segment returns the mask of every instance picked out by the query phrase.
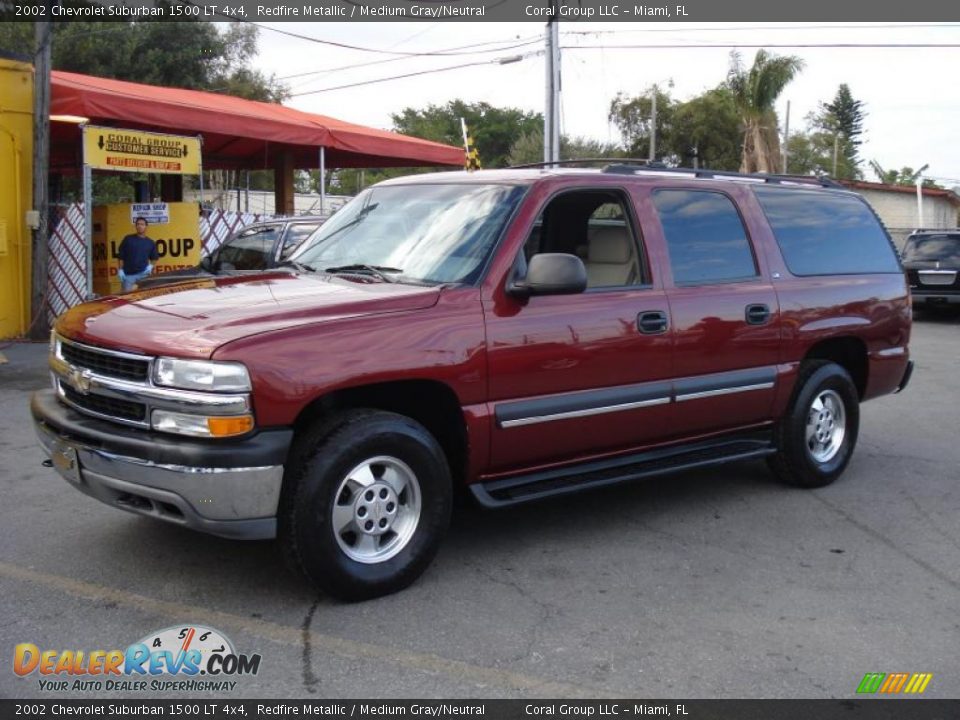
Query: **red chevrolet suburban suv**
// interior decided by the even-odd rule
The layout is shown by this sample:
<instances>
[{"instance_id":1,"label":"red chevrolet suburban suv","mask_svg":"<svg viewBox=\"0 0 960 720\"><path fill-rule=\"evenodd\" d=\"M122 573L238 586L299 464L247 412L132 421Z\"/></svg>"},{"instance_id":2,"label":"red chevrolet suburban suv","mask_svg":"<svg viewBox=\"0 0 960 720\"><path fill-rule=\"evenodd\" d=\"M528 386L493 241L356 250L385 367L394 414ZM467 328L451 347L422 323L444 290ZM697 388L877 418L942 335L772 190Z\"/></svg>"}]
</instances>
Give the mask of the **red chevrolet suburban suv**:
<instances>
[{"instance_id":1,"label":"red chevrolet suburban suv","mask_svg":"<svg viewBox=\"0 0 960 720\"><path fill-rule=\"evenodd\" d=\"M464 486L484 506L497 507L698 466L764 457L781 480L804 487L824 486L842 474L855 448L860 402L904 388L910 376L911 306L902 266L884 228L860 196L816 179L636 168L621 164L595 170L557 168L434 174L391 180L366 190L328 221L284 269L247 277L206 279L87 302L57 320L49 350L53 386L31 399L36 429L54 467L78 489L113 506L217 535L251 539L280 537L288 558L324 591L346 600L374 597L408 586L429 566L450 520L453 493Z\"/></svg>"}]
</instances>

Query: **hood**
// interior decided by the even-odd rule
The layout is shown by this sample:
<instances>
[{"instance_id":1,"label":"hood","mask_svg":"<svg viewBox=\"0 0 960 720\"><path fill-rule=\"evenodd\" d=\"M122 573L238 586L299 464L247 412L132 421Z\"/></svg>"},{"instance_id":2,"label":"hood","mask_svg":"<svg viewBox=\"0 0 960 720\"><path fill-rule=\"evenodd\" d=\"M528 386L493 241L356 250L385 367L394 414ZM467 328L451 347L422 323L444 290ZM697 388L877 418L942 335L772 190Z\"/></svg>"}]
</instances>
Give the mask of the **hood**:
<instances>
[{"instance_id":1,"label":"hood","mask_svg":"<svg viewBox=\"0 0 960 720\"><path fill-rule=\"evenodd\" d=\"M326 275L278 273L243 277L208 278L103 298L76 306L62 315L56 323L56 331L73 340L120 350L158 355L206 358L224 344L250 335L348 317L416 310L433 306L439 298L440 288L390 283L357 281Z\"/></svg>"}]
</instances>

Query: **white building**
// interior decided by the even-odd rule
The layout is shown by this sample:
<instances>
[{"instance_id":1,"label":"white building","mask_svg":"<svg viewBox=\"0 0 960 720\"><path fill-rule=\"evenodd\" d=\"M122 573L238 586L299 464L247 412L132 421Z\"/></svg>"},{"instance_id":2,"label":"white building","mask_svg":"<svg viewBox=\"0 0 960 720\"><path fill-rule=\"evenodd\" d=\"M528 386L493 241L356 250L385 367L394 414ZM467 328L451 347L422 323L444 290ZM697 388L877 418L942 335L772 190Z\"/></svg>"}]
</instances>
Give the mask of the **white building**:
<instances>
[{"instance_id":1,"label":"white building","mask_svg":"<svg viewBox=\"0 0 960 720\"><path fill-rule=\"evenodd\" d=\"M205 189L204 198L207 204L223 210L261 215L275 215L275 196L273 190L217 190ZM298 193L294 195L296 215L329 215L337 211L350 200L353 196L325 195L322 213L319 193ZM184 201L199 201L200 196L199 190L184 190Z\"/></svg>"},{"instance_id":2,"label":"white building","mask_svg":"<svg viewBox=\"0 0 960 720\"><path fill-rule=\"evenodd\" d=\"M842 181L845 186L859 193L870 204L890 233L897 246L902 248L904 240L912 231L921 227L928 229L958 228L958 211L960 211L960 197L952 190L932 188L922 188L922 221L920 217L921 205L918 200L915 186L902 186L860 181Z\"/></svg>"}]
</instances>

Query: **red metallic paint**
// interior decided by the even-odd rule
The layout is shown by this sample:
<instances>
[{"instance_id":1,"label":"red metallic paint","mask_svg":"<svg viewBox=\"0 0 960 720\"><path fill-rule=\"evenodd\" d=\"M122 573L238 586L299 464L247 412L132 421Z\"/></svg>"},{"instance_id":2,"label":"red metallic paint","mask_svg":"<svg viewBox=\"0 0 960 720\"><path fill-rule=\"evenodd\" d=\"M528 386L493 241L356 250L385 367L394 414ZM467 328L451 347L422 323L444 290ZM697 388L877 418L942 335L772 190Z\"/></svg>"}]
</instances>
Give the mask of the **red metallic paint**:
<instances>
[{"instance_id":1,"label":"red metallic paint","mask_svg":"<svg viewBox=\"0 0 960 720\"><path fill-rule=\"evenodd\" d=\"M755 250L759 273L756 280L725 285L674 288L663 237L648 195L656 187L679 187L718 190L716 181L562 171L522 171L428 176L396 182L503 182L530 186L479 287L432 288L280 273L249 278L219 279L205 287L167 288L97 301L73 309L59 320L56 328L71 339L134 352L243 361L252 372L256 418L260 426L291 426L309 405L332 391L371 384L419 379L441 383L457 394L468 435L467 481L622 453L684 439L698 439L729 430L766 425L783 412L792 391L799 363L816 344L841 337L862 340L868 354L867 398L893 391L900 381L908 359L910 313L903 275L882 275L797 278L789 273L752 192L745 183L724 183L722 188L738 202ZM588 188L618 188L633 197L641 240L652 274L650 286L519 300L504 292L513 263L544 203L559 191ZM778 381L773 389L508 429L497 428L493 413L498 402L762 366L777 367ZM669 312L670 332L648 337L636 332L636 315L649 309ZM746 304L768 303L772 320L763 326L748 326L743 319ZM902 354L879 353L904 347Z\"/></svg>"},{"instance_id":2,"label":"red metallic paint","mask_svg":"<svg viewBox=\"0 0 960 720\"><path fill-rule=\"evenodd\" d=\"M150 355L168 355L193 358L209 358L218 347L243 337L364 315L385 314L429 307L436 303L440 293L437 288L350 280L326 275L295 275L288 273L273 273L254 276L223 278L167 286L110 297L77 306L60 317L55 328L64 335L80 342Z\"/></svg>"}]
</instances>

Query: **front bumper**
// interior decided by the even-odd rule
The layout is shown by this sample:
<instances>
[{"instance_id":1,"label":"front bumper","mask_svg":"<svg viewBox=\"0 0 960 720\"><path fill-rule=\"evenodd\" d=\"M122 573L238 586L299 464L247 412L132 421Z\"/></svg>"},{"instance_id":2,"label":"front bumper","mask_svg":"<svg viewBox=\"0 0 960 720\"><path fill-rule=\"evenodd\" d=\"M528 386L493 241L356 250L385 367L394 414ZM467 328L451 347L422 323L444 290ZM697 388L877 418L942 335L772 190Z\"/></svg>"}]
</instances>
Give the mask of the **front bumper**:
<instances>
[{"instance_id":1,"label":"front bumper","mask_svg":"<svg viewBox=\"0 0 960 720\"><path fill-rule=\"evenodd\" d=\"M242 539L268 539L276 536L276 517L284 464L292 436L292 429L262 431L249 438L230 441L208 441L184 439L116 425L79 414L58 402L52 389L35 393L30 404L36 432L54 467L74 487L106 504L223 537Z\"/></svg>"}]
</instances>

